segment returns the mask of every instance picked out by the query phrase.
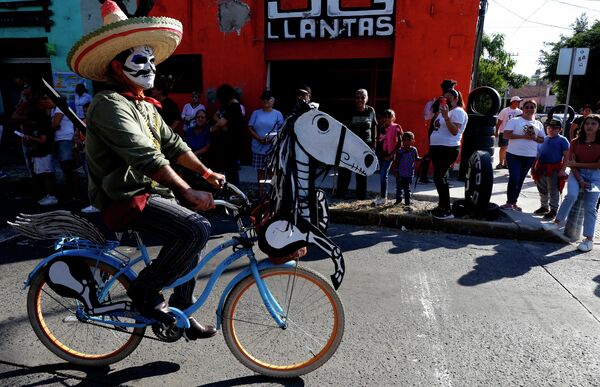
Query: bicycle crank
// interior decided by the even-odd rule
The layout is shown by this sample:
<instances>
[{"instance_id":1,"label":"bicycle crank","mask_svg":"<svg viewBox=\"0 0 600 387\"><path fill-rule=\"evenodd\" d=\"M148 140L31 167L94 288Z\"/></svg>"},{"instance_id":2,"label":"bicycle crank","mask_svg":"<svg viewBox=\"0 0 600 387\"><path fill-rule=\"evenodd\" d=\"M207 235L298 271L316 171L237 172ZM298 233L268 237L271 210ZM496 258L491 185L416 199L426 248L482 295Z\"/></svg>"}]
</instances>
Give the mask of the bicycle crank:
<instances>
[{"instance_id":1,"label":"bicycle crank","mask_svg":"<svg viewBox=\"0 0 600 387\"><path fill-rule=\"evenodd\" d=\"M174 325L168 325L160 323L151 325L152 330L156 337L162 341L167 342L174 342L178 340L183 336L184 330Z\"/></svg>"}]
</instances>

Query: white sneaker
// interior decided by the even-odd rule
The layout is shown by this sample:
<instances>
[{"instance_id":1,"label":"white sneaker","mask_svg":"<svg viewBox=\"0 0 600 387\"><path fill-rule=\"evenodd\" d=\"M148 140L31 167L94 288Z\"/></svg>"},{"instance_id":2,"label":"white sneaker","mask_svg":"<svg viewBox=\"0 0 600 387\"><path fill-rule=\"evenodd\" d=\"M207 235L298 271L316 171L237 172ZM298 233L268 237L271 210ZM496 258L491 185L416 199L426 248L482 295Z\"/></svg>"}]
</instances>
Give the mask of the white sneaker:
<instances>
[{"instance_id":1,"label":"white sneaker","mask_svg":"<svg viewBox=\"0 0 600 387\"><path fill-rule=\"evenodd\" d=\"M542 228L547 231L554 231L559 229L559 225L554 222L551 222L547 223L542 223Z\"/></svg>"},{"instance_id":2,"label":"white sneaker","mask_svg":"<svg viewBox=\"0 0 600 387\"><path fill-rule=\"evenodd\" d=\"M91 205L88 206L82 209L81 210L82 213L95 213L100 211L100 210Z\"/></svg>"},{"instance_id":3,"label":"white sneaker","mask_svg":"<svg viewBox=\"0 0 600 387\"><path fill-rule=\"evenodd\" d=\"M577 248L581 251L584 252L588 252L592 250L593 246L593 241L588 239L585 239L579 244Z\"/></svg>"},{"instance_id":4,"label":"white sneaker","mask_svg":"<svg viewBox=\"0 0 600 387\"><path fill-rule=\"evenodd\" d=\"M386 198L377 197L373 202L375 206L380 206L386 204L387 200Z\"/></svg>"},{"instance_id":5,"label":"white sneaker","mask_svg":"<svg viewBox=\"0 0 600 387\"><path fill-rule=\"evenodd\" d=\"M56 197L51 195L48 195L38 201L38 204L42 206L48 206L55 205L59 202L58 201Z\"/></svg>"}]
</instances>

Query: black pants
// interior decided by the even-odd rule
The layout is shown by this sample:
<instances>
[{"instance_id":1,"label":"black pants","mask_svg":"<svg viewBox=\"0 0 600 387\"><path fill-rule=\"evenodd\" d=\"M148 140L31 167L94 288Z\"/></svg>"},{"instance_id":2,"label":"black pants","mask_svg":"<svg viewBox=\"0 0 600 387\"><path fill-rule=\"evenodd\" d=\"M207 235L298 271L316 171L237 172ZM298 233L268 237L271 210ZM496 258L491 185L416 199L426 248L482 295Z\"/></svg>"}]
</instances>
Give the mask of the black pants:
<instances>
[{"instance_id":1,"label":"black pants","mask_svg":"<svg viewBox=\"0 0 600 387\"><path fill-rule=\"evenodd\" d=\"M344 168L339 167L338 170L337 196L344 197L347 193L351 178L353 173L355 175L356 183L356 198L361 200L366 198L367 178L368 177L356 174Z\"/></svg>"},{"instance_id":2,"label":"black pants","mask_svg":"<svg viewBox=\"0 0 600 387\"><path fill-rule=\"evenodd\" d=\"M404 200L406 205L410 205L410 197L411 193L410 189L410 185L412 181L412 177L405 177L401 176L397 178L396 187L396 202L401 202L402 198L402 194L404 196Z\"/></svg>"},{"instance_id":3,"label":"black pants","mask_svg":"<svg viewBox=\"0 0 600 387\"><path fill-rule=\"evenodd\" d=\"M201 251L206 244L211 232L211 225L205 218L195 212L180 205L175 200L167 199L154 195L149 197L146 207L130 226L132 230L153 234L163 238L163 247L152 263L141 271L128 292L131 297L146 303L154 303L161 299L160 290L191 270L197 265ZM185 309L194 302L193 293L195 286L195 280L191 280L175 288L170 303L174 306Z\"/></svg>"},{"instance_id":4,"label":"black pants","mask_svg":"<svg viewBox=\"0 0 600 387\"><path fill-rule=\"evenodd\" d=\"M450 196L447 175L451 165L456 161L459 153L459 146L453 147L435 145L430 147L429 154L434 168L433 179L439 198L439 207L443 209L450 210Z\"/></svg>"}]
</instances>

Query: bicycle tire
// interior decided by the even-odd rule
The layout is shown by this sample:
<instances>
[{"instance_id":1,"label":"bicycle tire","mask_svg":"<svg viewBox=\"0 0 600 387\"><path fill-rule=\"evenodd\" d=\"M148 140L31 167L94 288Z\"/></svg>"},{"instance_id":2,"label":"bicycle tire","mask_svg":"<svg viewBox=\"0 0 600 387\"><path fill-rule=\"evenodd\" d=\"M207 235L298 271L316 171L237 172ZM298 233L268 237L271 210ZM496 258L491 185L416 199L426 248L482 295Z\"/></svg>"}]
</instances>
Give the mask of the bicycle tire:
<instances>
[{"instance_id":1,"label":"bicycle tire","mask_svg":"<svg viewBox=\"0 0 600 387\"><path fill-rule=\"evenodd\" d=\"M225 303L223 315L223 332L226 343L233 354L243 365L256 372L271 377L290 378L306 374L320 367L329 360L336 351L343 337L345 318L342 304L336 292L322 275L309 269L301 267L270 268L260 272L261 276L275 298L280 304L288 299L289 284L293 283L292 302L288 309L294 316L294 320L288 317L289 324L286 329L279 328L266 309L259 294L254 276L246 277L232 289ZM323 335L318 329L321 324L329 325ZM310 343L318 344L319 348L308 348ZM251 320L244 316L252 316ZM321 338L320 342L315 338Z\"/></svg>"},{"instance_id":2,"label":"bicycle tire","mask_svg":"<svg viewBox=\"0 0 600 387\"><path fill-rule=\"evenodd\" d=\"M63 297L52 291L46 282L44 270L40 270L32 280L27 297L27 310L30 323L35 333L44 346L60 358L71 363L88 366L103 366L117 362L125 358L135 350L141 341L146 328L128 328L124 330L111 329L113 325L100 326L79 320L70 308L77 308L78 301L72 298ZM122 274L115 283L109 294L112 302L130 299L125 294L131 282ZM80 259L93 269L93 273L99 273L107 280L106 275L112 276L118 270L113 267L89 258L79 257L72 257L76 259Z\"/></svg>"}]
</instances>

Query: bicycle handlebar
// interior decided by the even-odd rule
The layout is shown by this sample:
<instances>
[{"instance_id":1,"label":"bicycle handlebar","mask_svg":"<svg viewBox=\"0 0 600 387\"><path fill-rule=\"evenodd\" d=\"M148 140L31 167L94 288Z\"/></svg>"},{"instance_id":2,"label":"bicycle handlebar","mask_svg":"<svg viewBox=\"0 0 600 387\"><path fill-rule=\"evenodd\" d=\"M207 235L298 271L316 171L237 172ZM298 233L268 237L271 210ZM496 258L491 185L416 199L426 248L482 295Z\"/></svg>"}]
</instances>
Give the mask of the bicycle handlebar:
<instances>
[{"instance_id":1,"label":"bicycle handlebar","mask_svg":"<svg viewBox=\"0 0 600 387\"><path fill-rule=\"evenodd\" d=\"M228 189L242 198L244 203L243 205L248 207L252 206L248 198L243 191L234 185L230 183L225 183L224 190ZM222 206L232 210L239 211L242 206L237 205L221 199L215 199L214 202L216 206Z\"/></svg>"}]
</instances>

